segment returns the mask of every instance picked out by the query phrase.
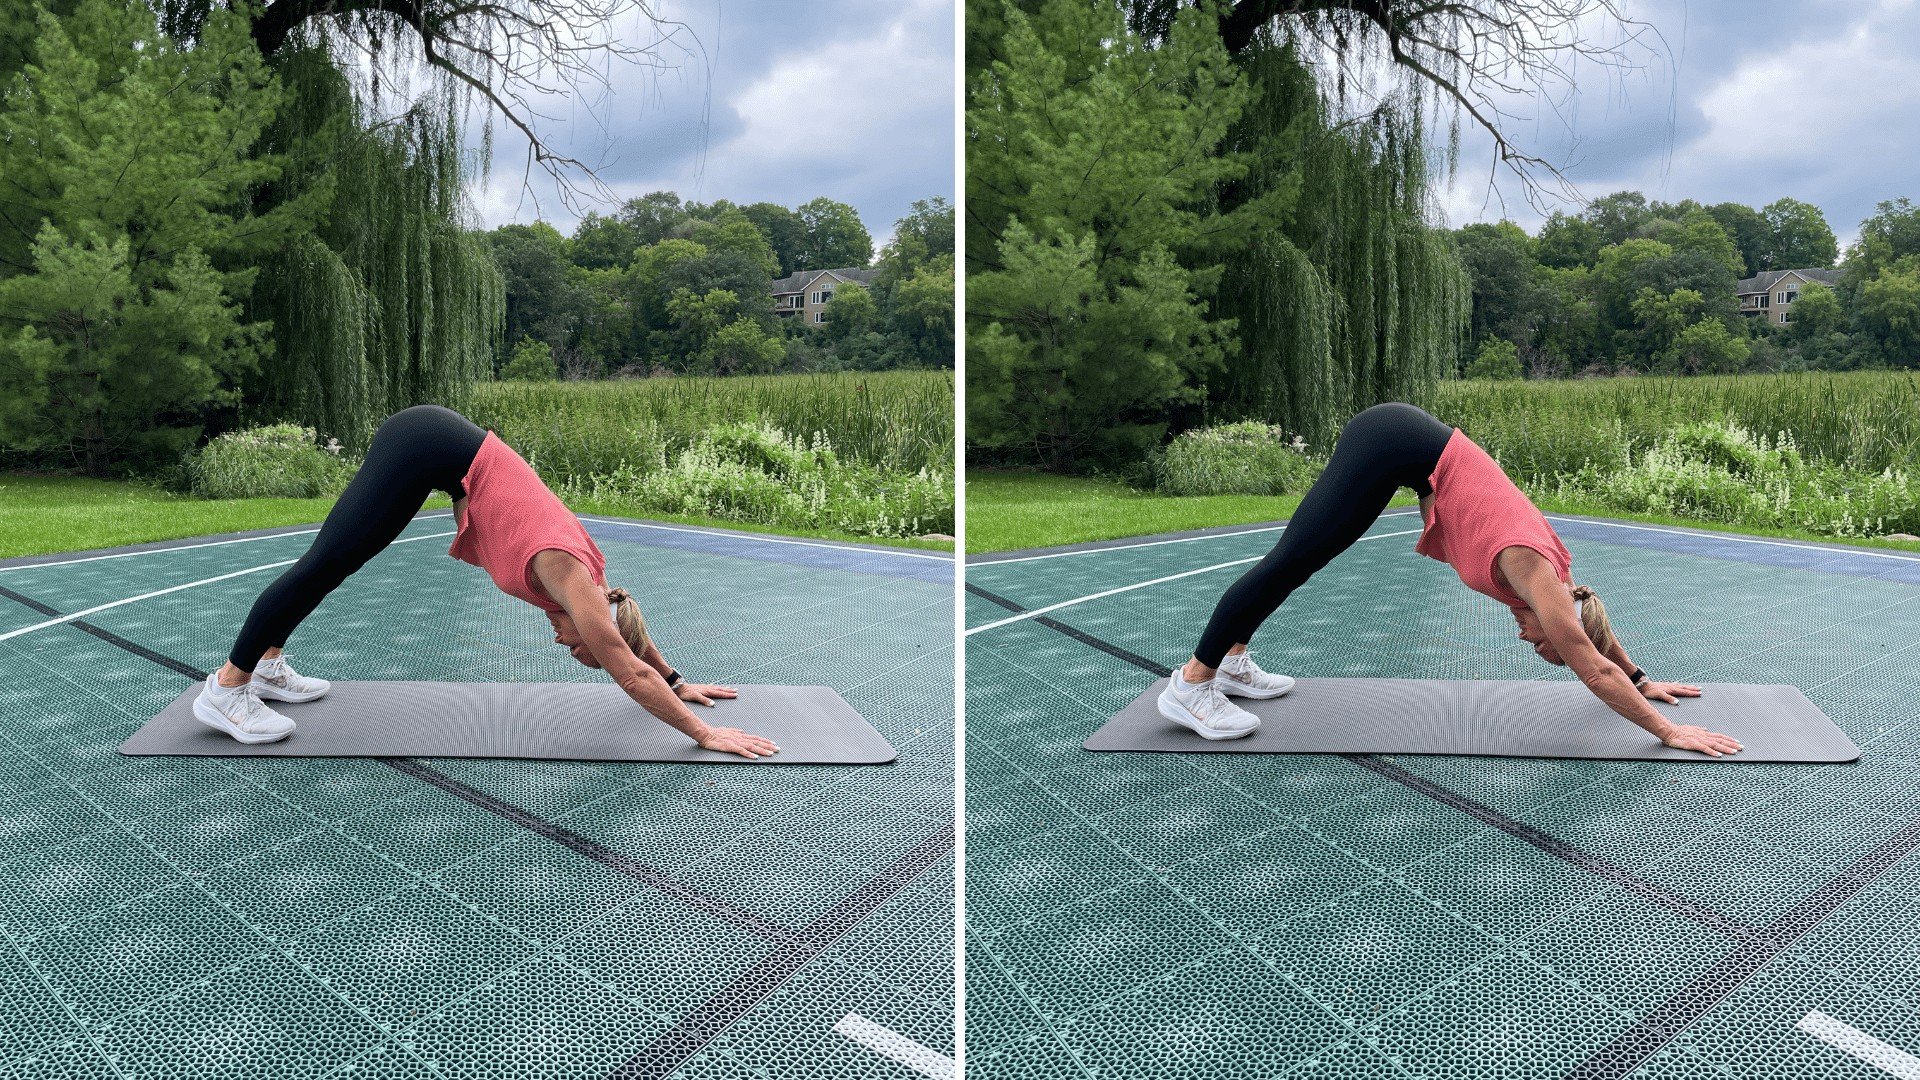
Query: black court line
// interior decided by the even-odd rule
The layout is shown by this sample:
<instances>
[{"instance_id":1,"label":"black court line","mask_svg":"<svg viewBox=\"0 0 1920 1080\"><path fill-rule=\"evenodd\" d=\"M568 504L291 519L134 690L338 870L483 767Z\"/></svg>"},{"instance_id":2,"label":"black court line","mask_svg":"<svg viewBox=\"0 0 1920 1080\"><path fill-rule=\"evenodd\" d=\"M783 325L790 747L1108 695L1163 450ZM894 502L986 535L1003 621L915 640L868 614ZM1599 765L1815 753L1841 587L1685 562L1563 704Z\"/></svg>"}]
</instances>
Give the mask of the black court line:
<instances>
[{"instance_id":1,"label":"black court line","mask_svg":"<svg viewBox=\"0 0 1920 1080\"><path fill-rule=\"evenodd\" d=\"M1142 669L1163 676L1170 674L1171 668L1046 616L1039 616L1030 621L1063 634ZM969 581L965 590L1017 614L1027 610L1016 602L991 592Z\"/></svg>"},{"instance_id":2,"label":"black court line","mask_svg":"<svg viewBox=\"0 0 1920 1080\"><path fill-rule=\"evenodd\" d=\"M198 681L206 678L208 673L139 645L102 628L82 620L73 620L66 624L131 653ZM0 586L0 595L19 603L41 614L56 618L64 614L33 599Z\"/></svg>"},{"instance_id":3,"label":"black court line","mask_svg":"<svg viewBox=\"0 0 1920 1080\"><path fill-rule=\"evenodd\" d=\"M1585 851L1374 754L1338 754L1342 758L1493 827L1567 863L1601 876L1705 927L1741 939L1750 939L1756 932L1752 927L1663 887L1597 855ZM1047 617L1032 620L1113 655L1161 678L1170 670L1163 665ZM967 590L1008 610L1018 612L1027 610L1016 602L968 583Z\"/></svg>"},{"instance_id":4,"label":"black court line","mask_svg":"<svg viewBox=\"0 0 1920 1080\"><path fill-rule=\"evenodd\" d=\"M795 934L722 899L712 897L654 867L618 853L590 839L472 787L413 759L378 759L405 774L428 783L527 830L566 847L609 868L740 927L777 941L791 941ZM209 673L101 629L77 621L67 624L84 630L139 657L163 665L198 682L207 678ZM46 615L58 618L62 613L15 591L0 588L0 594Z\"/></svg>"},{"instance_id":5,"label":"black court line","mask_svg":"<svg viewBox=\"0 0 1920 1080\"><path fill-rule=\"evenodd\" d=\"M794 939L778 947L690 1012L673 1027L608 1075L610 1080L666 1080L723 1031L783 986L805 966L923 873L951 853L955 830L950 824L911 849L827 911L808 923Z\"/></svg>"},{"instance_id":6,"label":"black court line","mask_svg":"<svg viewBox=\"0 0 1920 1080\"><path fill-rule=\"evenodd\" d=\"M1900 859L1920 848L1920 822L1918 818L1848 865L1841 874L1812 893L1641 1018L1637 1023L1568 1073L1567 1080L1618 1080L1628 1075L1750 979L1758 970L1827 918L1853 896L1879 878Z\"/></svg>"},{"instance_id":7,"label":"black court line","mask_svg":"<svg viewBox=\"0 0 1920 1080\"><path fill-rule=\"evenodd\" d=\"M1739 939L1752 939L1757 931L1747 923L1730 918L1684 896L1665 889L1619 865L1578 848L1525 823L1502 815L1497 811L1408 770L1376 754L1342 754L1345 759L1399 783L1527 843L1548 854L1608 880L1701 925Z\"/></svg>"},{"instance_id":8,"label":"black court line","mask_svg":"<svg viewBox=\"0 0 1920 1080\"><path fill-rule=\"evenodd\" d=\"M583 856L741 928L778 941L792 940L794 933L737 905L708 895L654 867L614 851L586 837L541 818L524 809L465 784L410 758L383 758L381 762L432 785L542 837L562 845Z\"/></svg>"}]
</instances>

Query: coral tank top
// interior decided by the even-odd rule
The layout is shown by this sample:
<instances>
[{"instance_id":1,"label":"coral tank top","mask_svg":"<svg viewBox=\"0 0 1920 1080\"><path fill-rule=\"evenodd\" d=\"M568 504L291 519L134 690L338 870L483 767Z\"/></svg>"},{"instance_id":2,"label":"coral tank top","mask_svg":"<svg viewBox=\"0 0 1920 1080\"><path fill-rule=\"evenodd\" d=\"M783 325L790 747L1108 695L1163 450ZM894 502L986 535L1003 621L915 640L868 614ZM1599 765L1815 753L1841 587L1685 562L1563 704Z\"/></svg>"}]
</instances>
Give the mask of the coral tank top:
<instances>
[{"instance_id":1,"label":"coral tank top","mask_svg":"<svg viewBox=\"0 0 1920 1080\"><path fill-rule=\"evenodd\" d=\"M545 593L531 572L531 561L539 552L552 549L570 553L585 565L594 581L605 588L605 559L580 522L515 451L489 431L463 479L467 497L466 518L448 551L451 556L484 569L501 591L555 614L565 610Z\"/></svg>"},{"instance_id":2,"label":"coral tank top","mask_svg":"<svg viewBox=\"0 0 1920 1080\"><path fill-rule=\"evenodd\" d=\"M1431 515L1414 550L1420 554L1451 564L1465 585L1518 611L1528 605L1501 582L1495 564L1500 553L1508 547L1530 548L1548 559L1560 580L1570 582L1570 554L1545 518L1492 457L1456 427L1429 478L1432 490Z\"/></svg>"}]
</instances>

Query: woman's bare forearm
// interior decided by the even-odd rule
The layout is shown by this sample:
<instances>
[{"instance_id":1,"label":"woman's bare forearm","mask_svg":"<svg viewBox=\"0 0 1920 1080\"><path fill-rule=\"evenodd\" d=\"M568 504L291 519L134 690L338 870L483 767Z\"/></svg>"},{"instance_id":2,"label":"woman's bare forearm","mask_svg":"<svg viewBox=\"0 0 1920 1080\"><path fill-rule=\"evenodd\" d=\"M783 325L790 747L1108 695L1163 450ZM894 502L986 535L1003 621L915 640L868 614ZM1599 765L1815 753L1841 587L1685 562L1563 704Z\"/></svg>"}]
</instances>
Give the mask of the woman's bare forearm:
<instances>
[{"instance_id":1,"label":"woman's bare forearm","mask_svg":"<svg viewBox=\"0 0 1920 1080\"><path fill-rule=\"evenodd\" d=\"M630 672L616 676L616 682L628 696L654 716L697 742L704 736L707 730L707 724L694 714L667 684L664 678L653 668L635 664Z\"/></svg>"},{"instance_id":2,"label":"woman's bare forearm","mask_svg":"<svg viewBox=\"0 0 1920 1080\"><path fill-rule=\"evenodd\" d=\"M1604 658L1596 651L1590 651L1591 660L1582 662L1574 669L1587 689L1612 710L1663 741L1671 733L1672 723L1648 702L1634 685L1626 670L1622 670L1609 656Z\"/></svg>"}]
</instances>

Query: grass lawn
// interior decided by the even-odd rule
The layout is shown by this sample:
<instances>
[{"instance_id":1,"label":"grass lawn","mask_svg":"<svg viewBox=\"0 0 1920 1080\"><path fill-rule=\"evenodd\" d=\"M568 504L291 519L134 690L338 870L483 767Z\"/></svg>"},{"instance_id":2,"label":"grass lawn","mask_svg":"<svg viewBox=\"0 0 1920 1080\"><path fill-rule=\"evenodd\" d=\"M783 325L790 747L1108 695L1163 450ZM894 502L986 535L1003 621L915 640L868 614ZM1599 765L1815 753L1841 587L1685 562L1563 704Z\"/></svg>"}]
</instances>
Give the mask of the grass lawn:
<instances>
[{"instance_id":1,"label":"grass lawn","mask_svg":"<svg viewBox=\"0 0 1920 1080\"><path fill-rule=\"evenodd\" d=\"M331 506L332 499L278 499L202 500L139 483L66 476L0 474L0 558L93 549L321 521ZM841 541L952 551L949 541L885 540L830 533L818 534L722 520L658 515L615 503L573 506L578 513L641 518L701 526ZM450 502L439 495L427 503L427 508L446 508Z\"/></svg>"},{"instance_id":2,"label":"grass lawn","mask_svg":"<svg viewBox=\"0 0 1920 1080\"><path fill-rule=\"evenodd\" d=\"M972 471L967 475L966 498L967 551L981 553L1050 546L1202 528L1280 520L1289 517L1300 500L1298 495L1275 497L1233 496L1172 497L1141 491L1116 481L1014 471ZM1545 500L1538 504L1545 511L1765 537L1920 552L1918 543L1877 539L1839 538L1800 531L1760 529L1687 519L1622 513L1597 503ZM1392 505L1415 505L1411 493L1403 493Z\"/></svg>"},{"instance_id":3,"label":"grass lawn","mask_svg":"<svg viewBox=\"0 0 1920 1080\"><path fill-rule=\"evenodd\" d=\"M1060 545L1132 536L1279 520L1291 515L1301 495L1172 497L1141 491L1118 481L1027 472L971 471L967 476L965 496L967 551L978 553ZM1410 495L1399 501L1412 505Z\"/></svg>"}]
</instances>

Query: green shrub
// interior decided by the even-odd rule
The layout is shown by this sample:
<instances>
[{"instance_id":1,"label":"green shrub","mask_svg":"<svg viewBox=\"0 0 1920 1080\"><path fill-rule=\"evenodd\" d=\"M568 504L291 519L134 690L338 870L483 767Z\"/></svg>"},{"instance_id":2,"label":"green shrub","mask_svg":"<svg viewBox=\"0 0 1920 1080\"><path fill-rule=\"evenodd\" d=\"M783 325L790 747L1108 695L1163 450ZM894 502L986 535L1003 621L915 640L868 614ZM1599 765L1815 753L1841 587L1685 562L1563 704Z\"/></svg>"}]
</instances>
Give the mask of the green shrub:
<instances>
[{"instance_id":1,"label":"green shrub","mask_svg":"<svg viewBox=\"0 0 1920 1080\"><path fill-rule=\"evenodd\" d=\"M688 448L670 457L661 447L639 459L567 484L563 497L627 504L641 511L706 517L803 529L825 529L869 536L902 537L953 532L955 513L952 473L941 469L887 470L842 457L824 434L802 439L766 425L721 424L701 434Z\"/></svg>"},{"instance_id":2,"label":"green shrub","mask_svg":"<svg viewBox=\"0 0 1920 1080\"><path fill-rule=\"evenodd\" d=\"M185 459L182 470L189 492L208 499L266 498L312 498L335 494L346 486L354 471L354 465L342 457L338 442L331 439L325 447L318 444L315 431L288 422L225 433Z\"/></svg>"},{"instance_id":3,"label":"green shrub","mask_svg":"<svg viewBox=\"0 0 1920 1080\"><path fill-rule=\"evenodd\" d=\"M1156 485L1167 494L1182 496L1237 494L1256 495L1278 495L1305 488L1318 473L1318 465L1306 452L1305 443L1274 426L1248 421L1185 431L1174 439L1157 459Z\"/></svg>"},{"instance_id":4,"label":"green shrub","mask_svg":"<svg viewBox=\"0 0 1920 1080\"><path fill-rule=\"evenodd\" d=\"M556 380L558 374L550 346L547 342L524 337L515 347L512 355L500 374L501 380L537 382Z\"/></svg>"},{"instance_id":5,"label":"green shrub","mask_svg":"<svg viewBox=\"0 0 1920 1080\"><path fill-rule=\"evenodd\" d=\"M1512 380L1521 378L1523 373L1516 345L1511 341L1496 337L1488 337L1482 344L1473 360L1468 365L1464 374L1467 379Z\"/></svg>"},{"instance_id":6,"label":"green shrub","mask_svg":"<svg viewBox=\"0 0 1920 1080\"><path fill-rule=\"evenodd\" d=\"M1876 473L1807 461L1789 436L1768 440L1731 424L1689 424L1675 430L1622 468L1588 466L1558 481L1560 496L1598 501L1623 512L1669 516L1758 527L1788 528L1848 538L1920 531L1920 489L1904 471L1889 469Z\"/></svg>"}]
</instances>

